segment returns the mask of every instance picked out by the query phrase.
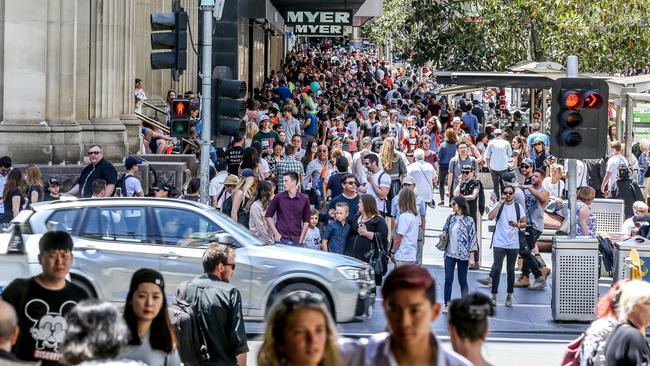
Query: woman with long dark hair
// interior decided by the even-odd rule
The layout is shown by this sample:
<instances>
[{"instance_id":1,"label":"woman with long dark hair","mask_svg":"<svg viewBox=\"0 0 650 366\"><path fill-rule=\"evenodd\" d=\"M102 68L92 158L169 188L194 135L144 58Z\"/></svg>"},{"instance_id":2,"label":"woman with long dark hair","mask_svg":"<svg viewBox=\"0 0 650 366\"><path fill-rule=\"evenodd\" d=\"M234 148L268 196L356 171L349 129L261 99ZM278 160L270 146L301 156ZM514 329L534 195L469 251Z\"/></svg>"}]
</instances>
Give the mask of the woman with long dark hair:
<instances>
[{"instance_id":1,"label":"woman with long dark hair","mask_svg":"<svg viewBox=\"0 0 650 366\"><path fill-rule=\"evenodd\" d=\"M454 271L457 267L458 279L463 297L468 293L467 275L469 264L469 253L477 248L477 240L474 220L469 215L469 207L464 196L457 196L451 199L451 205L453 212L446 221L443 227L442 232L448 237L448 244L445 250L445 272L444 301L445 307L443 311L446 313L448 304L451 299L452 287L454 279Z\"/></svg>"},{"instance_id":2,"label":"woman with long dark hair","mask_svg":"<svg viewBox=\"0 0 650 366\"><path fill-rule=\"evenodd\" d=\"M180 359L177 351L175 335L169 319L167 308L167 302L164 289L164 280L162 275L153 269L143 268L135 272L132 276L129 291L127 295L124 311L124 319L130 332L128 345L121 350L120 357L137 361L141 361L150 366L180 366Z\"/></svg>"},{"instance_id":3,"label":"woman with long dark hair","mask_svg":"<svg viewBox=\"0 0 650 366\"><path fill-rule=\"evenodd\" d=\"M13 168L10 172L4 187L3 196L4 212L3 223L8 223L19 213L25 202L25 184L23 174L19 168Z\"/></svg>"},{"instance_id":4,"label":"woman with long dark hair","mask_svg":"<svg viewBox=\"0 0 650 366\"><path fill-rule=\"evenodd\" d=\"M358 214L355 220L351 220L351 229L346 248L345 254L356 258L363 261L368 262L373 243L374 242L381 246L385 250L387 250L388 242L388 227L385 220L379 213L376 202L373 196L368 194L362 194L359 199ZM382 283L383 274L375 274L375 280L378 286Z\"/></svg>"},{"instance_id":5,"label":"woman with long dark hair","mask_svg":"<svg viewBox=\"0 0 650 366\"><path fill-rule=\"evenodd\" d=\"M313 141L308 145L308 149L307 149L303 158L301 161L305 170L310 162L315 159L318 158L318 150L319 146L317 141Z\"/></svg>"},{"instance_id":6,"label":"woman with long dark hair","mask_svg":"<svg viewBox=\"0 0 650 366\"><path fill-rule=\"evenodd\" d=\"M244 169L250 169L254 171L261 179L264 179L264 175L260 167L260 157L258 151L254 147L250 146L243 149L242 161L240 165L238 172L240 176Z\"/></svg>"},{"instance_id":7,"label":"woman with long dark hair","mask_svg":"<svg viewBox=\"0 0 650 366\"><path fill-rule=\"evenodd\" d=\"M270 202L273 198L273 185L267 181L261 181L257 187L257 191L252 204L250 207L249 220L249 229L257 236L261 239L264 244L272 244L275 242L272 233L265 220L265 214Z\"/></svg>"}]
</instances>

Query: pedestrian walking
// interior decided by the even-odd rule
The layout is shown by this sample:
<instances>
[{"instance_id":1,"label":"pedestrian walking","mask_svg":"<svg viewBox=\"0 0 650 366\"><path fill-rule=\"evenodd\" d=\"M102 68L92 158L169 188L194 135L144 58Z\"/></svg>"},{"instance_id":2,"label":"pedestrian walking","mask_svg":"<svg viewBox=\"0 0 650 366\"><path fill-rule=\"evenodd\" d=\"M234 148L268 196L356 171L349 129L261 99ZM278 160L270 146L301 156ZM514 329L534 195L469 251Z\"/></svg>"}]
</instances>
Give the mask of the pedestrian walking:
<instances>
[{"instance_id":1,"label":"pedestrian walking","mask_svg":"<svg viewBox=\"0 0 650 366\"><path fill-rule=\"evenodd\" d=\"M26 207L30 208L33 203L40 202L44 200L44 186L40 169L35 165L28 165L25 169L25 179L27 187L26 191Z\"/></svg>"},{"instance_id":2,"label":"pedestrian walking","mask_svg":"<svg viewBox=\"0 0 650 366\"><path fill-rule=\"evenodd\" d=\"M448 217L442 229L442 233L448 237L448 244L445 249L444 260L445 275L444 294L444 313L448 312L448 306L452 293L452 287L454 280L454 272L457 268L458 279L461 290L461 297L468 294L467 275L469 264L469 256L471 251L476 249L477 245L477 241L476 232L473 219L469 215L469 209L466 198L459 196L451 199L451 205L453 213Z\"/></svg>"},{"instance_id":3,"label":"pedestrian walking","mask_svg":"<svg viewBox=\"0 0 650 366\"><path fill-rule=\"evenodd\" d=\"M502 177L505 172L508 171L509 166L509 162L512 156L513 152L511 145L505 140L503 138L503 133L501 129L496 129L491 133L494 137L487 145L485 156L486 164L490 171L492 179L494 190L498 199L500 199L500 192L503 187L503 182Z\"/></svg>"},{"instance_id":4,"label":"pedestrian walking","mask_svg":"<svg viewBox=\"0 0 650 366\"><path fill-rule=\"evenodd\" d=\"M343 365L338 346L336 327L321 295L306 292L298 291L289 294L278 301L270 311L264 336L257 358L257 365L262 366L297 365L314 366L318 365L329 366L339 366Z\"/></svg>"},{"instance_id":5,"label":"pedestrian walking","mask_svg":"<svg viewBox=\"0 0 650 366\"><path fill-rule=\"evenodd\" d=\"M383 165L382 167L384 172L389 175L391 181L389 190L386 198L387 202L391 202L399 190L401 185L401 180L407 173L406 161L396 149L395 138L389 137L385 139L383 144L379 153L379 157L381 160ZM390 211L390 207L386 207L386 212L390 222L393 220L395 215Z\"/></svg>"},{"instance_id":6,"label":"pedestrian walking","mask_svg":"<svg viewBox=\"0 0 650 366\"><path fill-rule=\"evenodd\" d=\"M349 208L346 202L338 202L335 207L335 219L326 226L321 244L321 248L323 251L327 251L339 254L343 254L350 230L350 225L348 222Z\"/></svg>"},{"instance_id":7,"label":"pedestrian walking","mask_svg":"<svg viewBox=\"0 0 650 366\"><path fill-rule=\"evenodd\" d=\"M141 362L149 366L180 366L180 360L176 345L175 333L171 326L167 308L167 299L165 293L165 282L162 274L152 269L144 268L138 270L133 274L124 306L124 320L129 330L128 344L121 349L119 358L128 359Z\"/></svg>"},{"instance_id":8,"label":"pedestrian walking","mask_svg":"<svg viewBox=\"0 0 650 366\"><path fill-rule=\"evenodd\" d=\"M353 220L345 254L366 262L369 262L369 257L373 248L373 245L386 251L388 250L388 227L385 220L378 211L374 197L368 194L363 194L358 196L358 213ZM375 281L377 285L381 285L384 273L375 273Z\"/></svg>"},{"instance_id":9,"label":"pedestrian walking","mask_svg":"<svg viewBox=\"0 0 650 366\"><path fill-rule=\"evenodd\" d=\"M66 365L128 366L146 366L142 362L119 358L119 353L126 343L128 338L128 331L116 307L110 303L97 300L85 300L75 306L67 313L63 322L66 328L63 336L61 351L63 357L62 361Z\"/></svg>"},{"instance_id":10,"label":"pedestrian walking","mask_svg":"<svg viewBox=\"0 0 650 366\"><path fill-rule=\"evenodd\" d=\"M445 193L449 191L449 188L444 188L448 181L449 165L451 160L456 154L458 137L456 133L452 128L445 131L445 141L442 142L439 152L439 183L440 205L445 205Z\"/></svg>"},{"instance_id":11,"label":"pedestrian walking","mask_svg":"<svg viewBox=\"0 0 650 366\"><path fill-rule=\"evenodd\" d=\"M460 299L453 300L449 303L448 322L449 333L453 350L467 359L475 366L492 366L482 355L482 347L489 333L488 322L488 318L495 315L495 309L487 296L479 292L475 292Z\"/></svg>"},{"instance_id":12,"label":"pedestrian walking","mask_svg":"<svg viewBox=\"0 0 650 366\"><path fill-rule=\"evenodd\" d=\"M63 317L80 302L88 298L88 294L83 289L65 279L69 274L73 259L73 240L67 232L61 231L51 231L44 234L39 241L39 253L38 258L42 273L30 278L22 278L13 280L2 292L2 299L10 304L16 309L20 309L18 315L18 323L20 332L13 351L20 360L27 361L40 361L42 366L58 366L63 364L64 348L62 333L66 332L69 322L59 321L59 337L50 337L47 342L33 337L35 326L45 326L54 316Z\"/></svg>"},{"instance_id":13,"label":"pedestrian walking","mask_svg":"<svg viewBox=\"0 0 650 366\"><path fill-rule=\"evenodd\" d=\"M471 165L462 166L459 182L454 192L454 197L463 196L466 200L469 208L468 215L473 220L476 232L478 232L478 225L480 224L483 211L482 203L484 204L483 188L480 180L476 179L476 174ZM478 245L474 250L470 252L470 270L475 270L479 269L478 252L480 249Z\"/></svg>"},{"instance_id":14,"label":"pedestrian walking","mask_svg":"<svg viewBox=\"0 0 650 366\"><path fill-rule=\"evenodd\" d=\"M10 223L13 218L17 216L25 203L25 186L24 177L21 170L17 168L13 168L9 173L4 186L3 197L3 204L4 208L3 223Z\"/></svg>"},{"instance_id":15,"label":"pedestrian walking","mask_svg":"<svg viewBox=\"0 0 650 366\"><path fill-rule=\"evenodd\" d=\"M127 197L144 197L144 192L142 188L140 180L135 176L139 169L138 166L143 162L135 157L128 157L125 162L124 166L127 171L122 177L121 181L122 185L121 190L123 194Z\"/></svg>"},{"instance_id":16,"label":"pedestrian walking","mask_svg":"<svg viewBox=\"0 0 650 366\"><path fill-rule=\"evenodd\" d=\"M417 251L417 245L420 221L416 203L416 196L413 190L409 188L405 188L400 191L399 195L398 206L399 216L397 221L395 233L390 251L393 262L398 266L416 263Z\"/></svg>"},{"instance_id":17,"label":"pedestrian walking","mask_svg":"<svg viewBox=\"0 0 650 366\"><path fill-rule=\"evenodd\" d=\"M45 187L44 201L52 201L59 200L60 198L60 192L61 184L60 182L57 178L53 177L48 180L48 182L46 188Z\"/></svg>"},{"instance_id":18,"label":"pedestrian walking","mask_svg":"<svg viewBox=\"0 0 650 366\"><path fill-rule=\"evenodd\" d=\"M432 330L431 323L437 319L440 313L440 304L436 302L436 284L428 271L424 268L412 265L406 265L397 268L388 275L381 290L382 294L384 310L387 320L387 332L374 335L367 339L359 340L344 340L339 344L344 364L351 366L399 365L432 365L465 366L472 365L469 361L460 355L443 347ZM414 312L410 310L415 308L419 309ZM412 314L407 317L403 314Z\"/></svg>"},{"instance_id":19,"label":"pedestrian walking","mask_svg":"<svg viewBox=\"0 0 650 366\"><path fill-rule=\"evenodd\" d=\"M265 218L267 223L273 233L275 241L281 241L284 243L297 245L303 242L305 236L310 222L310 211L309 198L304 194L298 191L298 181L299 177L296 172L290 172L283 177L284 185L286 190L275 195L268 207ZM275 221L273 215L277 215Z\"/></svg>"},{"instance_id":20,"label":"pedestrian walking","mask_svg":"<svg viewBox=\"0 0 650 366\"><path fill-rule=\"evenodd\" d=\"M495 229L491 244L493 252L494 261L491 270L492 304L497 305L497 297L504 257L506 259L507 291L505 306L512 306L512 297L515 279L515 267L517 256L520 250L520 246L521 236L526 234L520 231L526 228L526 221L525 210L523 206L515 202L515 187L507 185L502 189L502 194L499 203L488 213L488 220L495 220Z\"/></svg>"},{"instance_id":21,"label":"pedestrian walking","mask_svg":"<svg viewBox=\"0 0 650 366\"><path fill-rule=\"evenodd\" d=\"M259 176L252 169L246 168L241 172L240 179L232 194L231 204L232 203L230 212L228 213L233 221L247 227L249 226L250 212L251 206L255 197L257 188L260 182Z\"/></svg>"},{"instance_id":22,"label":"pedestrian walking","mask_svg":"<svg viewBox=\"0 0 650 366\"><path fill-rule=\"evenodd\" d=\"M3 201L4 199L4 191L5 185L12 167L12 162L10 157L6 156L2 156L0 159L0 191L3 195ZM4 204L0 206L0 222L5 222L3 221L4 211Z\"/></svg>"},{"instance_id":23,"label":"pedestrian walking","mask_svg":"<svg viewBox=\"0 0 650 366\"><path fill-rule=\"evenodd\" d=\"M265 213L270 203L274 196L273 191L273 187L271 183L267 181L261 181L257 187L253 202L250 207L249 222L249 228L253 234L257 236L263 243L269 245L275 242L271 231L265 219Z\"/></svg>"},{"instance_id":24,"label":"pedestrian walking","mask_svg":"<svg viewBox=\"0 0 650 366\"><path fill-rule=\"evenodd\" d=\"M236 269L235 250L229 246L212 243L207 248L202 258L203 266L203 274L179 286L178 296L192 306L194 312L200 314L197 318L202 319L200 326L205 338L209 359L204 365L245 365L248 350L247 337L243 318L241 294L237 288L229 283Z\"/></svg>"},{"instance_id":25,"label":"pedestrian walking","mask_svg":"<svg viewBox=\"0 0 650 366\"><path fill-rule=\"evenodd\" d=\"M391 205L391 211L396 213L395 220L392 221L390 229L394 235L396 228L396 222L399 218L400 214L398 207L400 193L406 188L416 191L416 206L420 220L420 225L418 229L418 236L416 256L416 265L422 265L422 259L424 243L424 231L426 227L426 215L427 205L420 195L417 194L417 186L416 181L410 174L404 177L402 184L402 188L398 193L398 195L393 198Z\"/></svg>"},{"instance_id":26,"label":"pedestrian walking","mask_svg":"<svg viewBox=\"0 0 650 366\"><path fill-rule=\"evenodd\" d=\"M375 154L368 154L363 157L364 166L367 170L366 183L359 188L359 192L369 194L375 198L377 208L382 215L386 216L388 208L386 202L391 186L391 177L378 165L379 161L379 156Z\"/></svg>"}]
</instances>

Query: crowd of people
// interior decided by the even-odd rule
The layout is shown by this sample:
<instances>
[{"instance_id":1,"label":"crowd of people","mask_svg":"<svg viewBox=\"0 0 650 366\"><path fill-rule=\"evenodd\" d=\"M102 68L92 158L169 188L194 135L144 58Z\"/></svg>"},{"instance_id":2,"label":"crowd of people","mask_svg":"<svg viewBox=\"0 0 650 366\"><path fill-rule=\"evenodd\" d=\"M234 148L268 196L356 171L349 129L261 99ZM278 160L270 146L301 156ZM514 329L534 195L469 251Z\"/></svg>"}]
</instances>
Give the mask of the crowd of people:
<instances>
[{"instance_id":1,"label":"crowd of people","mask_svg":"<svg viewBox=\"0 0 650 366\"><path fill-rule=\"evenodd\" d=\"M48 366L71 365L154 366L207 365L246 365L249 350L239 290L229 283L236 269L235 250L228 246L214 243L209 245L202 258L203 274L178 286L174 302L168 304L165 278L155 269L143 268L132 274L122 313L112 304L89 298L83 289L67 280L74 259L72 253L74 245L71 236L63 231L49 231L39 239L39 261L42 272L34 277L15 279L4 289L0 303L0 364L14 366L37 364ZM431 364L456 366L488 364L479 352L488 332L488 317L493 316L495 309L486 295L475 293L450 302L448 320L453 351L444 349L429 325L440 316L441 307L436 298L436 283L427 270L416 265L404 265L394 270L386 277L382 291L387 330L364 341L339 338L329 309L324 298L319 295L301 291L292 292L275 301L268 314L261 346L256 356L258 366L290 365L398 365ZM179 312L186 315L193 321L179 322ZM191 307L193 312L183 312L182 307Z\"/></svg>"}]
</instances>

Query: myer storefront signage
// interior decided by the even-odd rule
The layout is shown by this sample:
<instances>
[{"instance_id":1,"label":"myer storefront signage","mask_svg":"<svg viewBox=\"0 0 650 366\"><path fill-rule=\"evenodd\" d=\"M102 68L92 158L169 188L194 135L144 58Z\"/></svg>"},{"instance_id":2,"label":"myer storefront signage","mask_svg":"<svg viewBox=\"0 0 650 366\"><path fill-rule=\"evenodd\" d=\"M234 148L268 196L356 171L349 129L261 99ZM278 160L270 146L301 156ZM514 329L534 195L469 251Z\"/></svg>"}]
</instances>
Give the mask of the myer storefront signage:
<instances>
[{"instance_id":1,"label":"myer storefront signage","mask_svg":"<svg viewBox=\"0 0 650 366\"><path fill-rule=\"evenodd\" d=\"M311 35L334 36L343 36L345 26L352 26L352 12L348 10L303 11L295 10L296 11L289 10L286 16L286 24L292 26L296 35Z\"/></svg>"}]
</instances>

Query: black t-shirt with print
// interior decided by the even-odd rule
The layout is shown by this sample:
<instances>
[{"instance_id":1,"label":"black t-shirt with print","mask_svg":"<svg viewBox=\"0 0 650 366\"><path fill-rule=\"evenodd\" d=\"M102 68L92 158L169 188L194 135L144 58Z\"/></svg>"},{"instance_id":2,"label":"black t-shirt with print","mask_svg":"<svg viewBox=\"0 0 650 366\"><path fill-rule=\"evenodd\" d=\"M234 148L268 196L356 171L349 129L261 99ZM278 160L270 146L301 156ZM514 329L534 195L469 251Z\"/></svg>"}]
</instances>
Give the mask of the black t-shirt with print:
<instances>
[{"instance_id":1,"label":"black t-shirt with print","mask_svg":"<svg viewBox=\"0 0 650 366\"><path fill-rule=\"evenodd\" d=\"M225 151L224 155L224 159L225 159L228 165L227 169L229 174L234 175L238 175L238 170L243 158L243 147L239 146L233 146Z\"/></svg>"},{"instance_id":2,"label":"black t-shirt with print","mask_svg":"<svg viewBox=\"0 0 650 366\"><path fill-rule=\"evenodd\" d=\"M34 277L25 279L16 279L9 284L2 294L2 299L12 305L17 313L20 332L17 342L14 346L12 351L20 359L26 361L41 361L42 366L56 366L61 365L63 339L67 326L64 316L80 301L87 299L86 293L79 287L69 282L62 290L48 290L39 285Z\"/></svg>"}]
</instances>

